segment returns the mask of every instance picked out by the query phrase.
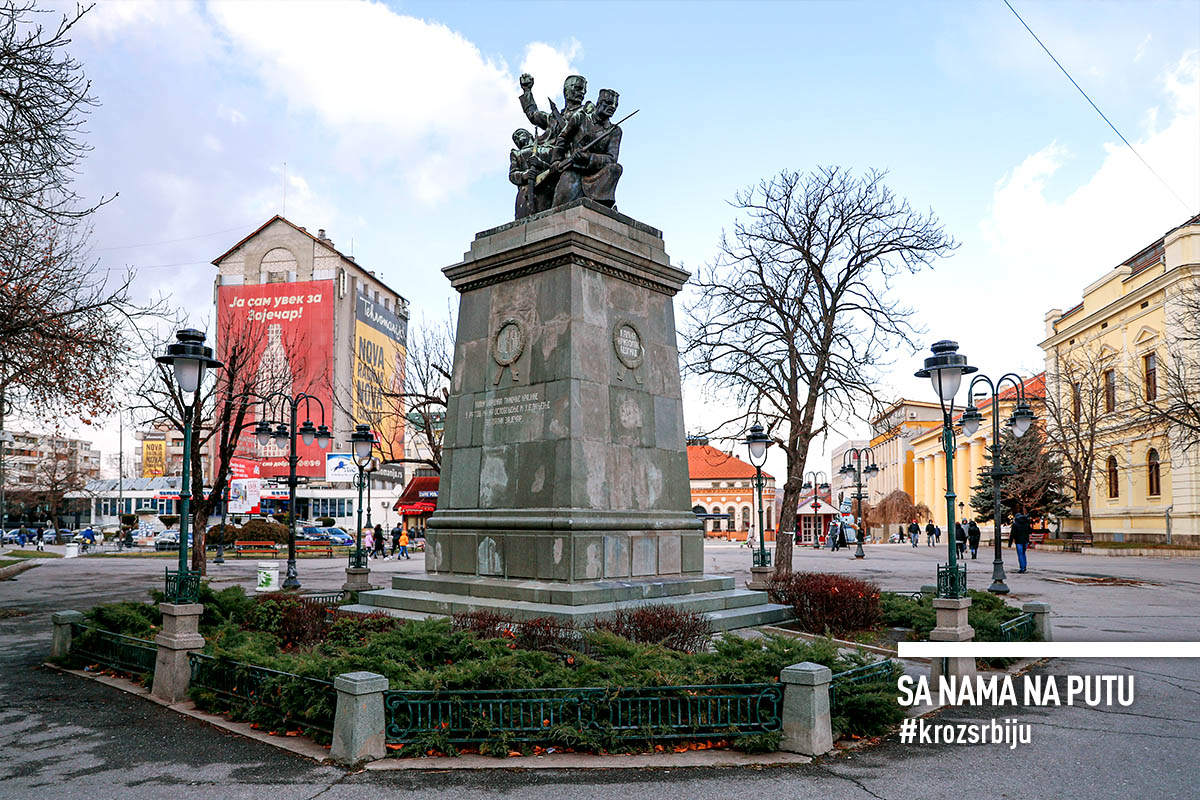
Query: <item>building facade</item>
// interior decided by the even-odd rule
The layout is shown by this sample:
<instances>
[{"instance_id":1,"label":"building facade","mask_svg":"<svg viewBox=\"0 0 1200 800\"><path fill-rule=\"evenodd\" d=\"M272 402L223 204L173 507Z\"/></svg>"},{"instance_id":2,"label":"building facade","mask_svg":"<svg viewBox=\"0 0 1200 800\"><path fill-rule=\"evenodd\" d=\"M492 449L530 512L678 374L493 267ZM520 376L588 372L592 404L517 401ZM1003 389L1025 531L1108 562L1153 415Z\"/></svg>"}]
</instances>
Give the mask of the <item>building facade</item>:
<instances>
[{"instance_id":1,"label":"building facade","mask_svg":"<svg viewBox=\"0 0 1200 800\"><path fill-rule=\"evenodd\" d=\"M864 487L869 502L875 503L898 489L905 492L912 498L916 497L915 464L912 443L914 438L942 425L942 412L939 404L910 400L898 400L870 421L872 437L869 443L875 463L880 470Z\"/></svg>"},{"instance_id":2,"label":"building facade","mask_svg":"<svg viewBox=\"0 0 1200 800\"><path fill-rule=\"evenodd\" d=\"M1066 375L1083 363L1098 371L1102 403L1090 500L1093 535L1096 540L1188 544L1200 544L1200 449L1187 450L1177 429L1145 424L1145 405L1164 402L1181 389L1163 379L1160 368L1172 359L1200 364L1200 343L1184 340L1179 323L1186 311L1182 301L1200 291L1200 214L1164 235L1084 288L1082 301L1065 312L1056 308L1046 314L1046 337L1042 342L1048 378L1047 390L1068 404L1073 389ZM1062 525L1066 533L1079 533L1084 527L1078 502ZM1190 376L1188 387L1195 392L1195 376Z\"/></svg>"},{"instance_id":3,"label":"building facade","mask_svg":"<svg viewBox=\"0 0 1200 800\"><path fill-rule=\"evenodd\" d=\"M706 536L724 538L734 541L745 541L752 530L757 531L759 526L757 493L754 485L756 472L752 465L731 454L711 446L706 443L689 443L687 448L692 505L702 507L710 514L727 514L729 519L710 519L705 522ZM776 521L775 478L763 471L763 523L767 532L766 541L773 541Z\"/></svg>"},{"instance_id":4,"label":"building facade","mask_svg":"<svg viewBox=\"0 0 1200 800\"><path fill-rule=\"evenodd\" d=\"M20 520L41 521L56 511L60 518L74 510L67 503L70 493L99 477L101 466L101 453L93 449L90 442L62 436L7 430L0 455L3 460L1 475L4 487L4 525L14 524Z\"/></svg>"},{"instance_id":5,"label":"building facade","mask_svg":"<svg viewBox=\"0 0 1200 800\"><path fill-rule=\"evenodd\" d=\"M914 504L923 504L929 509L932 522L945 530L947 522L945 493L946 489L946 467L940 420L937 426L911 437L909 444L912 450L914 485ZM955 418L956 431L953 470L956 499L956 520L969 517L970 496L974 485L980 482L978 471L988 463L987 449L992 445L992 419L995 409L991 397L977 399L976 406L983 418L973 436L967 436L957 427L958 417ZM1023 391L1040 423L1045 421L1040 401L1044 397L1045 385L1044 373L1022 381ZM1003 427L1017 404L1017 392L1007 382L999 395L1000 423Z\"/></svg>"},{"instance_id":6,"label":"building facade","mask_svg":"<svg viewBox=\"0 0 1200 800\"><path fill-rule=\"evenodd\" d=\"M831 458L829 476L831 503L837 507L843 497L850 497L854 495L856 488L853 474L842 474L840 470L845 460L845 453L854 448L862 448L868 445L868 440L853 439L842 442L832 451ZM864 474L864 494L869 492L869 482Z\"/></svg>"},{"instance_id":7,"label":"building facade","mask_svg":"<svg viewBox=\"0 0 1200 800\"><path fill-rule=\"evenodd\" d=\"M302 407L299 419L321 424L322 416L334 435L332 450L348 453L355 424L370 424L380 446L375 455L384 463L373 479L382 487L403 487L405 474L402 463L387 464L404 458L404 370L407 351L408 301L379 277L336 248L323 229L315 235L277 215L211 262L218 268L215 285L218 358L237 343L251 342L260 386L290 395L305 391L321 401ZM238 454L261 461L264 476L286 475L286 453L273 445L259 446L247 430ZM298 444L300 477L319 480L324 474L324 452L315 445Z\"/></svg>"}]
</instances>

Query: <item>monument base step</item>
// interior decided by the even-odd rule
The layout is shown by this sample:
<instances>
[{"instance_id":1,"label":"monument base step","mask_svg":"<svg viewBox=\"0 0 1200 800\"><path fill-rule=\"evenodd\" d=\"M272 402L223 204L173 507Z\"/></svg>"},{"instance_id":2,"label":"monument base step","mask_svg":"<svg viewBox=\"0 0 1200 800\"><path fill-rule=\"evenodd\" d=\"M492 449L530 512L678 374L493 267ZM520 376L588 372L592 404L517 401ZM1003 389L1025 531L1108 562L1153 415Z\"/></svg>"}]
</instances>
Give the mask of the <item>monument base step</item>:
<instances>
[{"instance_id":1,"label":"monument base step","mask_svg":"<svg viewBox=\"0 0 1200 800\"><path fill-rule=\"evenodd\" d=\"M726 576L663 577L572 583L441 574L417 574L413 575L393 575L391 589L401 592L428 592L504 600L576 606L632 600L649 601L684 595L735 590L735 579Z\"/></svg>"},{"instance_id":2,"label":"monument base step","mask_svg":"<svg viewBox=\"0 0 1200 800\"><path fill-rule=\"evenodd\" d=\"M776 623L792 617L790 607L770 603L765 592L732 588L732 579L722 577L621 583L613 582L606 585L558 586L533 582L515 586L510 581L494 581L514 591L498 592L500 586L490 585L487 579L455 578L447 581L436 576L397 576L393 583L405 587L359 593L359 603L341 609L356 613L384 613L401 618L415 619L484 610L508 615L518 619L546 617L583 625L611 616L619 609L630 609L649 604L669 605L680 610L705 614L718 631ZM566 599L577 602L552 602L552 592L568 591ZM515 599L514 594L538 599ZM487 596L499 593L507 596Z\"/></svg>"}]
</instances>

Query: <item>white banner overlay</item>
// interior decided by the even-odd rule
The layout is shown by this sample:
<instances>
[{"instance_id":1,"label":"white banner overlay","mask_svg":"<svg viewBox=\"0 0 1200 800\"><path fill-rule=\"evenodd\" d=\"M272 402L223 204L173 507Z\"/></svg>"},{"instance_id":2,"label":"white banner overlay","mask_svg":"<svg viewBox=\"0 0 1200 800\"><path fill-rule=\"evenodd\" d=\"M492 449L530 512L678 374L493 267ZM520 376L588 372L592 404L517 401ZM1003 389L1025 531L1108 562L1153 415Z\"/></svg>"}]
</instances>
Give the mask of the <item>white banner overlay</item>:
<instances>
[{"instance_id":1,"label":"white banner overlay","mask_svg":"<svg viewBox=\"0 0 1200 800\"><path fill-rule=\"evenodd\" d=\"M898 642L898 656L902 658L985 657L1020 658L1200 658L1200 642L1137 642L1131 641L1101 642L907 642Z\"/></svg>"}]
</instances>

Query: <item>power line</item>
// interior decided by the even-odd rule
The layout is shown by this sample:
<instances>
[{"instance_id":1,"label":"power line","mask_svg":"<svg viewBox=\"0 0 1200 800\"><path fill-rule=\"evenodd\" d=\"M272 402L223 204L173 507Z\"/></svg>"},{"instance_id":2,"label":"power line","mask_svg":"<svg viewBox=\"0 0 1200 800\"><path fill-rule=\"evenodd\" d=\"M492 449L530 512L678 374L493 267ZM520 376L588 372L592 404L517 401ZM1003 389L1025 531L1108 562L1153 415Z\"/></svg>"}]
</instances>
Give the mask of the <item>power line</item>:
<instances>
[{"instance_id":1,"label":"power line","mask_svg":"<svg viewBox=\"0 0 1200 800\"><path fill-rule=\"evenodd\" d=\"M1053 54L1016 11L1008 0L1002 0L1005 4L1028 32L1070 81L1084 98L1137 158L1181 204L1187 213L1191 214L1192 210L1188 205L1173 189L1151 166L1098 107Z\"/></svg>"},{"instance_id":2,"label":"power line","mask_svg":"<svg viewBox=\"0 0 1200 800\"><path fill-rule=\"evenodd\" d=\"M94 248L93 252L103 252L108 251L133 249L194 240L225 233L243 230L253 227L253 223L239 226L197 235L166 240L129 245Z\"/></svg>"}]
</instances>

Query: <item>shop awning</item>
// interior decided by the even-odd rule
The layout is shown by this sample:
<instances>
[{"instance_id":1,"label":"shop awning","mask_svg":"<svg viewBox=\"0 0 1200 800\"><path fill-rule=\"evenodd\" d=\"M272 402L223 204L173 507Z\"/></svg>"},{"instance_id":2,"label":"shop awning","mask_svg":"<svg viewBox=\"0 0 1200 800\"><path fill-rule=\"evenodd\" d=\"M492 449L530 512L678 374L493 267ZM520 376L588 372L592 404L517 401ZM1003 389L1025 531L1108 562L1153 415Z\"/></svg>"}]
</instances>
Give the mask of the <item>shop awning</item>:
<instances>
[{"instance_id":1,"label":"shop awning","mask_svg":"<svg viewBox=\"0 0 1200 800\"><path fill-rule=\"evenodd\" d=\"M413 504L408 504L399 506L398 511L404 515L421 515L433 512L436 507L434 504L426 503L417 503Z\"/></svg>"}]
</instances>

